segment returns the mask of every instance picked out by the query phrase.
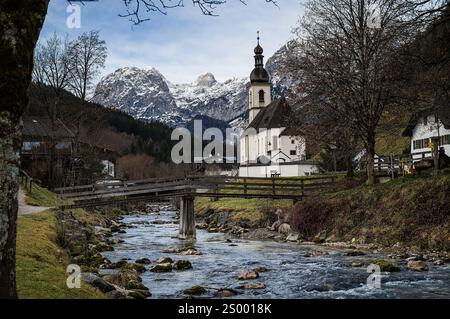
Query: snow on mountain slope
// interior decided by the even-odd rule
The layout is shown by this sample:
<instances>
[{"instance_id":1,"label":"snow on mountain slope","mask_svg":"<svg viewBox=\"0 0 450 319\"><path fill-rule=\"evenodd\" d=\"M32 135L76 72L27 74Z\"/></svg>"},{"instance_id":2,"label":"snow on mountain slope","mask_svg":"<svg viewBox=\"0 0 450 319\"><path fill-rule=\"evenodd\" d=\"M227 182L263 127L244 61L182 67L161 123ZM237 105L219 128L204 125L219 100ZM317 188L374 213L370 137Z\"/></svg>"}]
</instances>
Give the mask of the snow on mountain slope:
<instances>
[{"instance_id":1,"label":"snow on mountain slope","mask_svg":"<svg viewBox=\"0 0 450 319\"><path fill-rule=\"evenodd\" d=\"M176 108L176 104L174 99L170 92L167 82L160 72L153 68L146 68L142 69L134 67L128 68L119 69L103 78L99 84L97 85L93 101L108 107L116 108L129 114L138 119L155 119Z\"/></svg>"},{"instance_id":2,"label":"snow on mountain slope","mask_svg":"<svg viewBox=\"0 0 450 319\"><path fill-rule=\"evenodd\" d=\"M163 122L174 127L180 126L187 127L194 118L198 119L202 117L228 122L230 127L242 128L246 126L247 97L249 84L249 78L233 78L221 83L216 81L213 74L207 73L200 75L195 82L184 84L172 84L155 68L145 68L127 67L119 69L103 78L97 85L93 101L108 107L116 108L125 112L136 118L148 121L155 120ZM285 73L280 66L283 62L289 49L286 44L268 60L266 67L271 77L273 85L273 98L288 94L289 89L295 82L290 75Z\"/></svg>"}]
</instances>

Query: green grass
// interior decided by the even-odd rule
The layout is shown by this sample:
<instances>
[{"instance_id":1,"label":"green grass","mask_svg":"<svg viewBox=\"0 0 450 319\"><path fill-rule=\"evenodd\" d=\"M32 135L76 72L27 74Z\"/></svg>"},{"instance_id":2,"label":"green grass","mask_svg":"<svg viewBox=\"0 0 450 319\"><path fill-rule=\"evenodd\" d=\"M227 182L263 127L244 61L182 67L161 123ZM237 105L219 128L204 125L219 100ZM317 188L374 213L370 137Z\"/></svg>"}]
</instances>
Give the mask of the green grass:
<instances>
[{"instance_id":1,"label":"green grass","mask_svg":"<svg viewBox=\"0 0 450 319\"><path fill-rule=\"evenodd\" d=\"M35 206L52 207L56 206L60 204L60 200L57 194L54 193L45 188L33 183L32 187L32 191L30 193L24 186L24 191L26 192L26 196L25 200L28 205Z\"/></svg>"},{"instance_id":2,"label":"green grass","mask_svg":"<svg viewBox=\"0 0 450 319\"><path fill-rule=\"evenodd\" d=\"M18 221L17 246L17 285L19 298L48 299L81 299L104 298L104 295L85 283L82 284L80 289L69 289L66 284L67 275L65 269L70 264L68 254L56 244L56 218L53 212L50 210L42 213L20 217Z\"/></svg>"},{"instance_id":3,"label":"green grass","mask_svg":"<svg viewBox=\"0 0 450 319\"><path fill-rule=\"evenodd\" d=\"M200 216L210 209L213 209L219 212L232 212L232 219L234 222L243 221L249 221L251 225L257 227L265 218L264 214L269 211L274 211L278 208L280 208L292 206L292 200L279 200L263 199L223 198L217 201L213 201L209 198L198 197L195 201L195 212Z\"/></svg>"},{"instance_id":4,"label":"green grass","mask_svg":"<svg viewBox=\"0 0 450 319\"><path fill-rule=\"evenodd\" d=\"M292 207L293 203L292 199L282 199L276 200L260 198L252 198L248 199L242 198L221 198L217 201L212 201L211 198L201 197L197 197L195 201L195 210L197 215L201 216L211 208L218 212L232 212L232 219L234 222L243 221L250 221L251 225L256 227L260 226L260 222L264 220L267 212L274 211L279 208L287 208ZM276 181L276 184L281 184L288 185L293 184L297 185L302 183L294 178L284 178L286 179ZM248 194L266 194L269 198L272 193L271 188L267 190L248 190ZM255 183L271 185L272 180L253 180L250 178L246 180L249 184ZM242 189L232 190L221 190L220 193L243 193L244 186L234 186ZM320 183L325 182L325 180L317 180L313 179L309 180L306 176L303 184ZM343 174L336 179L338 183L346 178ZM319 175L313 177L331 177L328 175ZM278 188L276 192L283 193L282 188ZM245 179L239 179L234 182L243 182ZM296 189L298 186L294 186Z\"/></svg>"}]
</instances>

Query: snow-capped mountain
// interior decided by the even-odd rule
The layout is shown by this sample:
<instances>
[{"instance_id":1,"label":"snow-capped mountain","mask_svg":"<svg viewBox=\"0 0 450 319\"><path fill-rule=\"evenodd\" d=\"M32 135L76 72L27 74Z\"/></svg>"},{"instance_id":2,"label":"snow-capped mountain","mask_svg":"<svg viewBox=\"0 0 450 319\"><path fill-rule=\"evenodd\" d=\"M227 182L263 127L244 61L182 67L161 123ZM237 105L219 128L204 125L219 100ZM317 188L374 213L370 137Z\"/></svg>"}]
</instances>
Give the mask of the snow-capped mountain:
<instances>
[{"instance_id":1,"label":"snow-capped mountain","mask_svg":"<svg viewBox=\"0 0 450 319\"><path fill-rule=\"evenodd\" d=\"M171 111L175 110L177 105L171 93L166 79L154 68L146 68L142 69L134 67L129 68L121 68L103 78L96 88L93 101L108 107L116 108L129 114L138 119L156 119Z\"/></svg>"},{"instance_id":2,"label":"snow-capped mountain","mask_svg":"<svg viewBox=\"0 0 450 319\"><path fill-rule=\"evenodd\" d=\"M221 83L216 80L213 74L207 73L200 75L195 82L184 84L172 84L155 68L145 68L127 67L119 69L103 78L97 85L93 101L108 107L120 109L136 118L148 121L153 120L161 121L173 127L180 126L189 127L193 119L207 118L210 123L214 120L219 120L235 128L244 128L247 120L247 99L249 83L249 78L233 78ZM268 60L266 67L272 79L273 87L273 97L276 98L286 93L290 87L294 83L291 77L283 71L280 67L288 52L288 47L286 44Z\"/></svg>"}]
</instances>

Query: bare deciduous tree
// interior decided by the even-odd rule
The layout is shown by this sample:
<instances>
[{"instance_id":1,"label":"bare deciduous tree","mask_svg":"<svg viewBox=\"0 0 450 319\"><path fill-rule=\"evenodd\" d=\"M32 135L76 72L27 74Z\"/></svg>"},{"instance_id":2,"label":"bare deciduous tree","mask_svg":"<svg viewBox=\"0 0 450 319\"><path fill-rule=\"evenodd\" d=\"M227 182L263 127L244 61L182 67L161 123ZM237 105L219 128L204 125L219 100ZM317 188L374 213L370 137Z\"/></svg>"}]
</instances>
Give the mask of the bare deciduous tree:
<instances>
[{"instance_id":1,"label":"bare deciduous tree","mask_svg":"<svg viewBox=\"0 0 450 319\"><path fill-rule=\"evenodd\" d=\"M59 38L55 33L43 43L39 44L35 50L33 74L33 81L40 89L35 91L36 97L45 107L51 125L49 135L47 180L50 187L54 186L54 177L56 157L55 157L57 141L56 136L59 108L61 101L61 95L68 86L70 79L68 51L68 40Z\"/></svg>"},{"instance_id":2,"label":"bare deciduous tree","mask_svg":"<svg viewBox=\"0 0 450 319\"><path fill-rule=\"evenodd\" d=\"M100 70L104 67L107 56L107 49L105 41L100 39L98 31L91 31L91 32L83 34L69 44L68 56L70 75L70 80L69 85L71 89L83 102L86 101L87 95L92 88L92 82L95 76L99 74Z\"/></svg>"},{"instance_id":3,"label":"bare deciduous tree","mask_svg":"<svg viewBox=\"0 0 450 319\"><path fill-rule=\"evenodd\" d=\"M400 81L399 62L402 58L400 51L422 30L424 19L417 19L420 7L418 1L388 0L311 0L307 2L305 17L301 20L297 29L299 58L306 94L320 92L320 104L333 112L354 130L363 143L367 154L367 178L369 185L375 182L373 168L375 152L376 134L380 120L387 107L397 103Z\"/></svg>"}]
</instances>

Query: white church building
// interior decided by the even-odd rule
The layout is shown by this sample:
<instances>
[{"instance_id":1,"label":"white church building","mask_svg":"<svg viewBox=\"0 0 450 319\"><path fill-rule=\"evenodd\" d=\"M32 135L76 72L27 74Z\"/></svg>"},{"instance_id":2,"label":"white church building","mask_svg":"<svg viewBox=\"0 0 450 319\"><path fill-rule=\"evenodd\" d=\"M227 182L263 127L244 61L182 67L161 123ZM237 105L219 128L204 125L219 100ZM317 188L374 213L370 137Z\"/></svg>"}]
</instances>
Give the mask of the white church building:
<instances>
[{"instance_id":1,"label":"white church building","mask_svg":"<svg viewBox=\"0 0 450 319\"><path fill-rule=\"evenodd\" d=\"M295 130L289 125L289 121L292 117L293 111L284 97L272 100L270 77L263 64L263 49L260 45L258 35L258 43L254 51L255 67L251 73L248 104L249 104L249 123L245 131L240 138L240 159L239 176L246 177L270 177L274 176L289 177L306 176L319 173L319 168L317 164L306 159L306 142L303 137L294 135Z\"/></svg>"}]
</instances>

